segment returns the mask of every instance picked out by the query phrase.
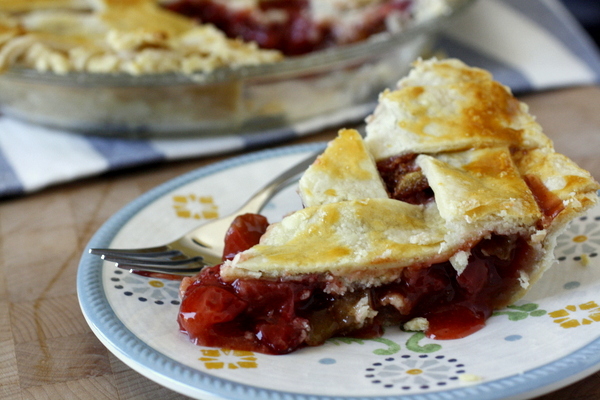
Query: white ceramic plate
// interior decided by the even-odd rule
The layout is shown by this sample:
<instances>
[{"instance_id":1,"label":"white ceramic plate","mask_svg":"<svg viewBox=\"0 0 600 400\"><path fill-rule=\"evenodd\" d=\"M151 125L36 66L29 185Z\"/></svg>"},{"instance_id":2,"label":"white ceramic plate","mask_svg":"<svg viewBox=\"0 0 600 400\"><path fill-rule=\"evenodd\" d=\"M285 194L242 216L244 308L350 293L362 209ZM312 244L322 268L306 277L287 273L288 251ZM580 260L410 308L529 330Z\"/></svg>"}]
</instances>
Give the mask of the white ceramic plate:
<instances>
[{"instance_id":1,"label":"white ceramic plate","mask_svg":"<svg viewBox=\"0 0 600 400\"><path fill-rule=\"evenodd\" d=\"M245 400L414 399L426 400L471 399L520 399L540 395L580 379L600 369L600 250L600 206L576 221L559 240L556 252L559 261L522 301L491 316L485 328L466 338L452 341L433 341L420 334L388 329L382 338L371 340L335 339L319 347L303 349L290 355L275 356L194 346L178 329L176 319L179 301L176 282L145 278L123 272L84 251L79 268L78 291L82 310L93 331L109 350L135 370L160 384L192 397L205 399L218 398ZM203 168L168 182L135 200L111 218L93 237L88 247L133 247L163 244L207 219L234 211L243 200L280 171L324 145L320 144L260 152ZM300 206L294 187L289 187L269 203L265 213L272 222Z\"/></svg>"}]
</instances>

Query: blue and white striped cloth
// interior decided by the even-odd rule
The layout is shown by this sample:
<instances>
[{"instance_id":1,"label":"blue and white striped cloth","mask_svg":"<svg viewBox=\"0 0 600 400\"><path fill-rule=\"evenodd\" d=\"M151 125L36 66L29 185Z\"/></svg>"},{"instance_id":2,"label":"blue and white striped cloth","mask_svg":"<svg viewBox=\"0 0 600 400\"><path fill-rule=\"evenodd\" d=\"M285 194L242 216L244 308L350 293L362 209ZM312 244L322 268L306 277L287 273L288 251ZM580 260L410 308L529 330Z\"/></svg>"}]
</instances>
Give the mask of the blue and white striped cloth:
<instances>
[{"instance_id":1,"label":"blue and white striped cloth","mask_svg":"<svg viewBox=\"0 0 600 400\"><path fill-rule=\"evenodd\" d=\"M578 85L600 84L600 55L592 41L558 0L480 0L453 22L442 34L437 47L448 56L459 58L468 64L490 70L498 80L512 88L515 93ZM280 130L212 138L136 140L84 136L23 123L0 115L0 198L29 193L53 185L124 168L166 161L219 154L261 147L316 132L330 126L341 125L349 120L348 115L336 115Z\"/></svg>"}]
</instances>

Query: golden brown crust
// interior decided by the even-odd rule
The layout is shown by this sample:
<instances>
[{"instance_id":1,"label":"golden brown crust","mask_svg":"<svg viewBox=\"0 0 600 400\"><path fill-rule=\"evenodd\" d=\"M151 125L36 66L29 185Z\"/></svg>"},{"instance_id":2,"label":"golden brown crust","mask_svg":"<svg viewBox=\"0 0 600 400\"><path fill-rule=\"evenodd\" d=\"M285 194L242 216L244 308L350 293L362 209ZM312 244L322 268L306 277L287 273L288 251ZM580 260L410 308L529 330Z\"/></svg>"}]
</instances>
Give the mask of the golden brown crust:
<instances>
[{"instance_id":1,"label":"golden brown crust","mask_svg":"<svg viewBox=\"0 0 600 400\"><path fill-rule=\"evenodd\" d=\"M0 11L5 12L26 12L39 10L58 9L85 9L89 8L89 1L85 0L25 0L27 1L19 0L0 0Z\"/></svg>"},{"instance_id":2,"label":"golden brown crust","mask_svg":"<svg viewBox=\"0 0 600 400\"><path fill-rule=\"evenodd\" d=\"M527 245L526 260L520 260L519 279L504 294L498 304L503 306L519 299L554 261L553 253L557 237L571 220L583 213L597 202L600 186L590 175L565 156L555 152L550 141L527 110L527 106L517 101L506 88L491 80L489 73L453 60L419 61L409 77L401 80L397 91L384 93L377 111L368 121L365 145L359 135L344 130L309 171L302 187L303 192L319 190L332 187L343 188L348 180L359 186L357 165L375 159L408 154L419 154L415 161L434 193L434 202L418 206L391 199L376 198L373 188L351 201L323 202L292 214L270 228L259 245L241 254L224 268L223 275L228 279L245 276L288 277L311 273L330 275L342 280L347 287L366 287L383 283L400 276L401 270L409 266L427 266L448 260L460 274L468 263L472 245L492 236L525 241ZM347 175L338 173L340 168L353 172Z\"/></svg>"},{"instance_id":3,"label":"golden brown crust","mask_svg":"<svg viewBox=\"0 0 600 400\"><path fill-rule=\"evenodd\" d=\"M397 90L382 92L378 105L373 115L368 118L366 144L376 160L407 153L430 154L494 146L504 146L519 148L549 147L553 144L542 132L541 128L529 113L527 106L513 97L509 89L494 80L488 72L475 68L471 68L457 60L435 61L437 60L417 61L410 74L399 82Z\"/></svg>"},{"instance_id":4,"label":"golden brown crust","mask_svg":"<svg viewBox=\"0 0 600 400\"><path fill-rule=\"evenodd\" d=\"M369 198L387 198L388 195L373 158L367 150L359 133L355 130L346 129L339 132L338 138L330 142L327 148L324 152L303 175L299 182L299 190L303 203L307 207L348 200L355 200Z\"/></svg>"},{"instance_id":5,"label":"golden brown crust","mask_svg":"<svg viewBox=\"0 0 600 400\"><path fill-rule=\"evenodd\" d=\"M516 152L514 157L518 168L522 176L535 176L542 182L545 188L563 202L568 212L578 213L589 208L596 197L596 193L600 188L598 184L588 171L582 169L566 156L548 148L534 149L528 151Z\"/></svg>"},{"instance_id":6,"label":"golden brown crust","mask_svg":"<svg viewBox=\"0 0 600 400\"><path fill-rule=\"evenodd\" d=\"M20 27L0 49L0 68L6 69L14 65L58 73L78 72L143 74L150 73L183 72L209 72L219 67L263 64L279 61L283 57L276 51L259 49L255 44L230 39L211 25L199 25L187 18L164 9L153 0L116 0L76 1L40 0L32 2L19 2L0 0L0 12L4 12L0 25ZM26 12L10 16L9 12Z\"/></svg>"},{"instance_id":7,"label":"golden brown crust","mask_svg":"<svg viewBox=\"0 0 600 400\"><path fill-rule=\"evenodd\" d=\"M309 207L291 214L279 223L273 224L261 239L260 244L240 254L222 270L222 276L228 280L242 276L265 277L287 277L305 274L329 274L347 280L354 280L353 284L363 285L386 282L397 278L402 268L426 261L445 261L458 249L448 247L444 240L447 232L436 208L414 205L390 199L366 199L332 203L321 206Z\"/></svg>"},{"instance_id":8,"label":"golden brown crust","mask_svg":"<svg viewBox=\"0 0 600 400\"><path fill-rule=\"evenodd\" d=\"M513 162L510 151L505 147L495 147L469 150L461 152L441 153L434 156L424 155L419 156L417 161L435 194L435 201L452 234L462 230L461 240L473 240L466 236L472 234L474 239L487 232L494 232L500 234L510 234L533 227L541 217L541 213L534 197Z\"/></svg>"}]
</instances>

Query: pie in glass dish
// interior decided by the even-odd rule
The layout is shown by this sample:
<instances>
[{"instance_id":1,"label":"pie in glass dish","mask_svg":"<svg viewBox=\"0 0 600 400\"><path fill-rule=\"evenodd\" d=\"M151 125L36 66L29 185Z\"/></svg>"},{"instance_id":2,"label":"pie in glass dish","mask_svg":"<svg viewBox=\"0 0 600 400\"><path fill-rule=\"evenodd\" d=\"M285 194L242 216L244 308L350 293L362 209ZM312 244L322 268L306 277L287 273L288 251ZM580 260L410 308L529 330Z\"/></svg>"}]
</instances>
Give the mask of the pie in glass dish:
<instances>
[{"instance_id":1,"label":"pie in glass dish","mask_svg":"<svg viewBox=\"0 0 600 400\"><path fill-rule=\"evenodd\" d=\"M581 215L597 202L599 186L590 174L553 149L553 144L523 104L485 70L469 67L458 60L418 60L408 76L399 81L395 89L382 92L377 108L367 120L365 139L355 130L342 130L301 178L297 189L305 207L270 225L259 215L241 215L227 234L224 262L182 282L182 301L178 319L180 327L197 345L223 347L281 355L306 346L320 345L333 336L370 338L382 335L385 327L398 326L406 330L420 330L434 339L459 339L482 329L493 311L518 301L554 262L555 241L571 220Z\"/></svg>"},{"instance_id":2,"label":"pie in glass dish","mask_svg":"<svg viewBox=\"0 0 600 400\"><path fill-rule=\"evenodd\" d=\"M19 67L60 74L75 72L141 75L157 73L183 73L210 72L222 67L235 68L279 62L286 56L300 55L330 47L361 41L379 33L398 33L415 24L452 12L444 0L173 0L0 0L0 69Z\"/></svg>"},{"instance_id":3,"label":"pie in glass dish","mask_svg":"<svg viewBox=\"0 0 600 400\"><path fill-rule=\"evenodd\" d=\"M145 74L174 72L191 73L195 71L210 72L217 68L226 66L237 67L276 62L282 59L278 51L259 49L255 43L245 43L240 40L227 38L225 34L209 24L199 24L184 16L165 9L154 0L0 0L0 64L1 68L19 67L64 74L71 72Z\"/></svg>"}]
</instances>

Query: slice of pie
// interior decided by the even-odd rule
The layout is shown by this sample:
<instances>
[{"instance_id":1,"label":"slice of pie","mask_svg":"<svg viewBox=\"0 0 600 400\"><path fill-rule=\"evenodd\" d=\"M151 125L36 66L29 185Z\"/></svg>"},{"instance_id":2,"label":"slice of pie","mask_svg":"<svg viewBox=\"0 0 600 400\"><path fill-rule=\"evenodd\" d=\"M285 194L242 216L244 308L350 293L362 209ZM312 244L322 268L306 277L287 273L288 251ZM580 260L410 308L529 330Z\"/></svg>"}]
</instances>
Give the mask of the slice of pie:
<instances>
[{"instance_id":1,"label":"slice of pie","mask_svg":"<svg viewBox=\"0 0 600 400\"><path fill-rule=\"evenodd\" d=\"M221 265L209 268L182 284L182 302L178 322L194 343L278 354L287 353L304 346L320 345L332 336L372 337L381 335L385 326L399 326L408 330L423 330L430 338L447 339L461 338L481 329L492 312L519 300L552 264L556 239L570 221L596 204L599 186L589 173L555 150L525 106L485 71L469 67L456 60L418 61L409 75L398 83L396 90L384 92L373 115L368 120L365 140L354 130L342 130L299 181L299 192L306 207L267 227L262 237L237 246L241 251ZM253 216L241 216L234 231L256 231Z\"/></svg>"}]
</instances>

